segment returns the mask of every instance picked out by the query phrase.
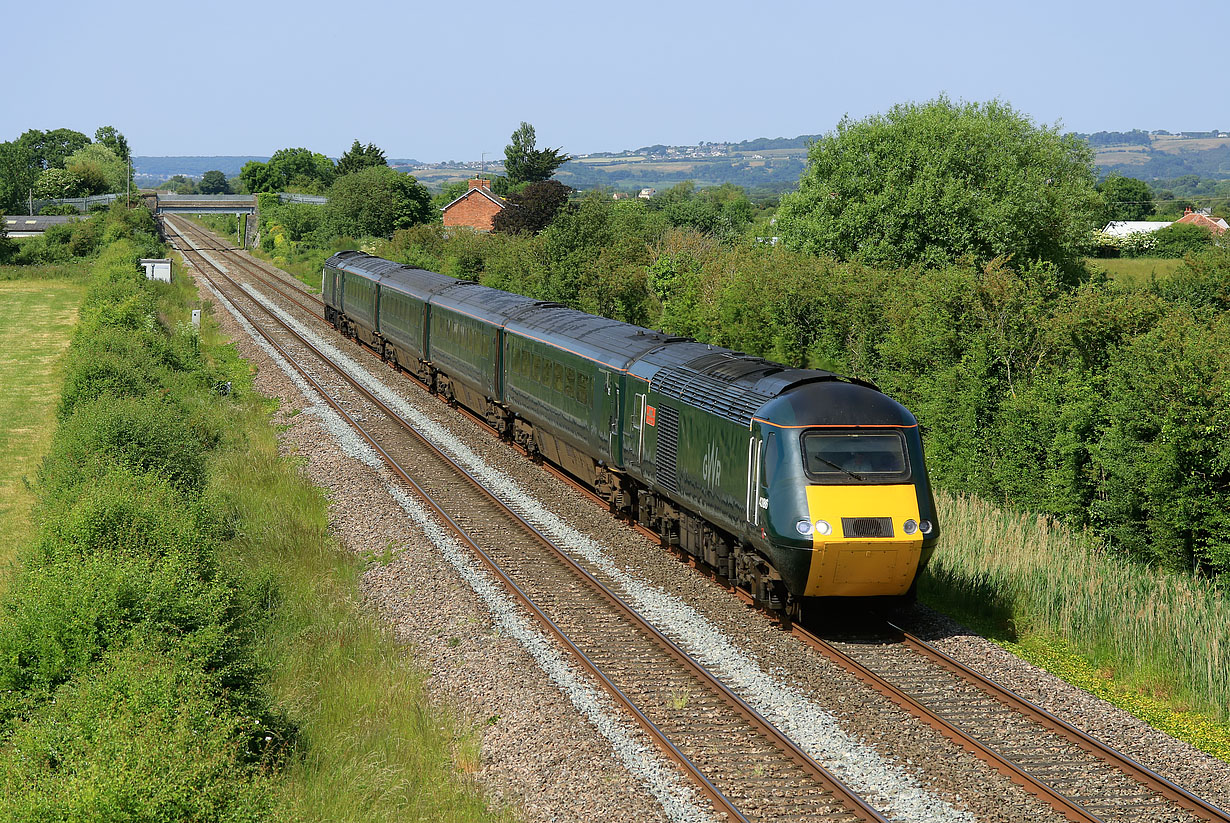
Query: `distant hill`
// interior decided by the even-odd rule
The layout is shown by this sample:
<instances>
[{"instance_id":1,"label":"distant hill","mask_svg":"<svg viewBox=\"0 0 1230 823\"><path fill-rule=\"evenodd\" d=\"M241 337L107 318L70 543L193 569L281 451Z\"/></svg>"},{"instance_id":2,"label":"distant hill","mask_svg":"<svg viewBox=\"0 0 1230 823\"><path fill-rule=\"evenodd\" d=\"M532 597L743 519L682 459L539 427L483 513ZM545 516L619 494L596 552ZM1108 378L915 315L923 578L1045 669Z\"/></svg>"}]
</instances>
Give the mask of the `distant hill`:
<instances>
[{"instance_id":1,"label":"distant hill","mask_svg":"<svg viewBox=\"0 0 1230 823\"><path fill-rule=\"evenodd\" d=\"M1188 175L1196 175L1205 179L1230 179L1230 133L1219 130L1173 134L1163 131L1149 132L1134 130L1130 132L1104 132L1074 135L1088 141L1095 150L1095 164L1102 175L1115 173L1144 180L1168 180Z\"/></svg>"},{"instance_id":2,"label":"distant hill","mask_svg":"<svg viewBox=\"0 0 1230 823\"><path fill-rule=\"evenodd\" d=\"M267 162L270 156L133 156L133 168L135 174L166 179L178 174L198 178L210 170L220 170L229 178L238 175L244 164L250 161Z\"/></svg>"},{"instance_id":3,"label":"distant hill","mask_svg":"<svg viewBox=\"0 0 1230 823\"><path fill-rule=\"evenodd\" d=\"M694 146L651 145L632 150L575 155L557 171L556 178L579 191L601 186L630 192L642 188L663 189L689 179L701 187L732 183L743 186L753 195L775 196L795 188L806 163L807 147L821 135L800 135L796 137L759 138L737 142L702 142ZM1147 180L1170 180L1188 175L1215 180L1230 179L1230 136L1219 130L1173 134L1163 131L1136 130L1122 132L1073 133L1095 148L1095 163L1101 175L1115 173ZM217 168L229 177L236 176L247 161L268 161L268 156L214 156L152 157L134 156L134 171L143 181L164 180L178 174L199 178L206 171ZM412 174L432 189L474 176L483 166L479 161L425 163L412 159L389 159L391 166ZM499 160L487 160L486 172L500 174L503 170Z\"/></svg>"}]
</instances>

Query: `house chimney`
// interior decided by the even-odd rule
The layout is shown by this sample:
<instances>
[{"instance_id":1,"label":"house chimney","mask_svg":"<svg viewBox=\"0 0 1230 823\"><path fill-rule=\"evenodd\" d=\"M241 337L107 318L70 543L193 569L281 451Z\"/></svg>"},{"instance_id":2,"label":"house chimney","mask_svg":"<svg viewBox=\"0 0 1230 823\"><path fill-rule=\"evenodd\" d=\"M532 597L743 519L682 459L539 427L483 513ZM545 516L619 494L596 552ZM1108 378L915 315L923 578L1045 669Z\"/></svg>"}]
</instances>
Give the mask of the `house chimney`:
<instances>
[{"instance_id":1,"label":"house chimney","mask_svg":"<svg viewBox=\"0 0 1230 823\"><path fill-rule=\"evenodd\" d=\"M485 189L490 191L490 181L482 178L469 179L469 187L471 190L476 189Z\"/></svg>"},{"instance_id":2,"label":"house chimney","mask_svg":"<svg viewBox=\"0 0 1230 823\"><path fill-rule=\"evenodd\" d=\"M1185 210L1185 215L1189 215L1193 213L1193 211L1190 207L1186 207Z\"/></svg>"}]
</instances>

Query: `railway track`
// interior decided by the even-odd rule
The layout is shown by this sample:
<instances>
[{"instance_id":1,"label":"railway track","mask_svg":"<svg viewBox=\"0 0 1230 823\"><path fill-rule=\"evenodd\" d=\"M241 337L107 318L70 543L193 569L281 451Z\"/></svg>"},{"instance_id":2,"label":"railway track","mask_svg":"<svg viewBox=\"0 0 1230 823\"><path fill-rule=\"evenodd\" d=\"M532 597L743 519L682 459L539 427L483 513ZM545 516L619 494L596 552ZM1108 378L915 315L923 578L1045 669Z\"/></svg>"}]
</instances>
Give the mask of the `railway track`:
<instances>
[{"instance_id":1,"label":"railway track","mask_svg":"<svg viewBox=\"0 0 1230 823\"><path fill-rule=\"evenodd\" d=\"M879 813L664 635L560 548L378 398L270 312L190 244L186 251L200 270L367 441L380 452L389 468L433 509L508 588L634 718L668 756L680 765L721 814L732 820L884 821ZM263 313L281 327L274 333L256 318ZM242 267L242 257L229 259Z\"/></svg>"},{"instance_id":2,"label":"railway track","mask_svg":"<svg viewBox=\"0 0 1230 823\"><path fill-rule=\"evenodd\" d=\"M992 766L997 771L1038 796L1070 820L1107 823L1139 823L1159 821L1230 821L1230 814L1192 794L1135 761L939 651L930 644L890 623L886 631L876 636L851 639L822 639L799 627L793 630L809 645Z\"/></svg>"},{"instance_id":3,"label":"railway track","mask_svg":"<svg viewBox=\"0 0 1230 823\"><path fill-rule=\"evenodd\" d=\"M810 758L787 755L777 766L764 759L776 744L766 722L719 685L703 686L703 676L669 640L649 641L657 631L637 619L617 615L616 596L580 567L563 574L559 569L575 563L538 534L543 553L528 553L507 543L508 526L491 527L508 516L475 500L461 503L458 529L483 536L485 562L508 569L509 580L552 581L543 586L527 583L523 595L542 601L541 619L588 661L585 666L612 673L607 690L623 695L639 714L642 725L684 742L659 744L695 767L697 784L706 786L705 772L732 774L752 769L746 785L759 785L760 792L710 783L704 791L733 819L756 819L776 808L788 819L877 819L869 808L859 812L858 801L846 800L844 809L821 774L805 778ZM894 628L877 638L822 639L795 625L793 632L805 643L987 763L992 768L1047 803L1067 820L1113 822L1200 820L1230 822L1229 815L947 657L924 642ZM322 321L319 299L261 266L257 278ZM733 714L744 714L754 731L723 727L714 744L688 736ZM721 759L722 734L757 741L732 760ZM594 585L605 605L579 599L578 591ZM743 804L723 809L723 788ZM641 623L634 636L619 634L628 620ZM632 656L612 656L612 650L625 646L637 649ZM198 229L189 233L203 242L218 242ZM236 263L250 270L256 264L236 255ZM444 501L451 490L434 488ZM521 531L533 528L519 518ZM435 475L446 476L443 464Z\"/></svg>"}]
</instances>

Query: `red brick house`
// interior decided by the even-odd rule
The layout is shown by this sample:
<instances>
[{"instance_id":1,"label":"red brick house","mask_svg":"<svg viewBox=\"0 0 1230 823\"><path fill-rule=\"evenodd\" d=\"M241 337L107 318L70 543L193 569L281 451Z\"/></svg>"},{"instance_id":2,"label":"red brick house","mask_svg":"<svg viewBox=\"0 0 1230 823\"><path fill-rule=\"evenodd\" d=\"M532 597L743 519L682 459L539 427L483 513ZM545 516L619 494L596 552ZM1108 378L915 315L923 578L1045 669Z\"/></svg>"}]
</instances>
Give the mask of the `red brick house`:
<instances>
[{"instance_id":1,"label":"red brick house","mask_svg":"<svg viewBox=\"0 0 1230 823\"><path fill-rule=\"evenodd\" d=\"M502 197L492 193L490 189L490 181L482 179L470 179L468 191L443 207L443 223L445 227L458 226L466 226L481 231L490 232L492 229L494 217L509 205Z\"/></svg>"},{"instance_id":2,"label":"red brick house","mask_svg":"<svg viewBox=\"0 0 1230 823\"><path fill-rule=\"evenodd\" d=\"M1219 218L1214 218L1204 213L1192 211L1189 207L1184 216L1176 223L1199 225L1219 236L1227 232L1228 225L1226 220Z\"/></svg>"}]
</instances>

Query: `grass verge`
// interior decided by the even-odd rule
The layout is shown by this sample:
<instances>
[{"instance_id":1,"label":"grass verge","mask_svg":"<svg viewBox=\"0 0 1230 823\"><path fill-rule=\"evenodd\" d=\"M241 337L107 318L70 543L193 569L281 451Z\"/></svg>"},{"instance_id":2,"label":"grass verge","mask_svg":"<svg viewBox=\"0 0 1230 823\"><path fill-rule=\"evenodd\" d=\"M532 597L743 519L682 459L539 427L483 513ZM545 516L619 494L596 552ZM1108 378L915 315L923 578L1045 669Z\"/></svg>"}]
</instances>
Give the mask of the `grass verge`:
<instances>
[{"instance_id":1,"label":"grass verge","mask_svg":"<svg viewBox=\"0 0 1230 823\"><path fill-rule=\"evenodd\" d=\"M945 531L940 548L919 585L922 602L963 622L1032 663L1214 756L1230 761L1230 682L1225 675L1230 649L1230 606L1225 591L1205 579L1155 571L1104 553L1095 538L1035 515L1007 512L975 498L939 494L936 501Z\"/></svg>"},{"instance_id":2,"label":"grass verge","mask_svg":"<svg viewBox=\"0 0 1230 823\"><path fill-rule=\"evenodd\" d=\"M30 511L36 498L30 482L40 459L47 452L55 425L55 408L63 372L63 358L85 289L82 277L86 263L69 266L0 267L0 353L0 386L7 387L0 395L0 453L6 457L0 464L0 592L11 572L15 548L29 538L31 532Z\"/></svg>"}]
</instances>

